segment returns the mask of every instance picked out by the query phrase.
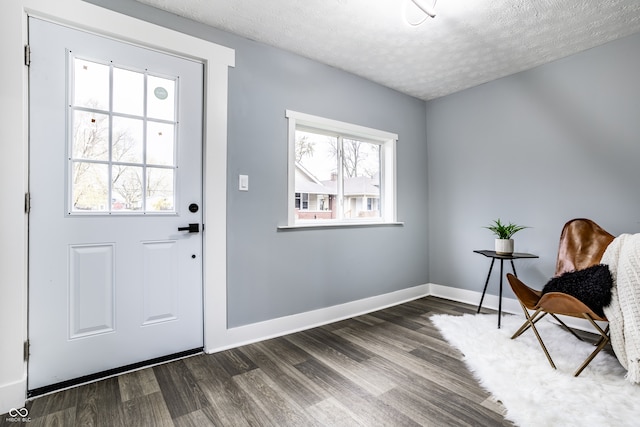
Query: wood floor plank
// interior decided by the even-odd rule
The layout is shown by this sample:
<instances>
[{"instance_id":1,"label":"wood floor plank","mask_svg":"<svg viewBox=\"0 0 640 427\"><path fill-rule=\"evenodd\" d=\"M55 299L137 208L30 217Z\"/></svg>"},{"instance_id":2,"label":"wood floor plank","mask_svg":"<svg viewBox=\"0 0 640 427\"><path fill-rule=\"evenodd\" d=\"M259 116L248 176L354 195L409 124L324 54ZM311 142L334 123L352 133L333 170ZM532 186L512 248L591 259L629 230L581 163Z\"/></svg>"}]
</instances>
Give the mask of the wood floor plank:
<instances>
[{"instance_id":1,"label":"wood floor plank","mask_svg":"<svg viewBox=\"0 0 640 427\"><path fill-rule=\"evenodd\" d=\"M159 365L152 368L163 395L172 418L177 418L188 413L198 410L209 405L209 403L199 387L197 382L185 364L183 359L167 364Z\"/></svg>"},{"instance_id":2,"label":"wood floor plank","mask_svg":"<svg viewBox=\"0 0 640 427\"><path fill-rule=\"evenodd\" d=\"M201 354L183 360L184 365L189 369L194 379L198 382L208 381L219 382L224 382L230 380L232 377L223 367L218 361L215 354Z\"/></svg>"},{"instance_id":3,"label":"wood floor plank","mask_svg":"<svg viewBox=\"0 0 640 427\"><path fill-rule=\"evenodd\" d=\"M244 346L242 350L260 369L264 373L277 382L282 390L288 397L304 407L313 405L329 397L327 393L311 381L293 366L280 359L277 354L271 351L268 344L260 343Z\"/></svg>"},{"instance_id":4,"label":"wood floor plank","mask_svg":"<svg viewBox=\"0 0 640 427\"><path fill-rule=\"evenodd\" d=\"M358 333L358 331L372 331L390 346L394 347L399 351L403 351L408 352L422 346L424 342L424 335L418 332L393 323L386 322L374 327L358 328L358 329L351 327L339 329L334 331L334 334L342 336L342 330L348 331L346 333Z\"/></svg>"},{"instance_id":5,"label":"wood floor plank","mask_svg":"<svg viewBox=\"0 0 640 427\"><path fill-rule=\"evenodd\" d=\"M355 413L358 419L362 419L365 425L417 425L412 420L393 408L376 399L376 397L349 380L328 366L314 359L311 359L297 366L303 373L328 390L337 399L348 403L350 410Z\"/></svg>"},{"instance_id":6,"label":"wood floor plank","mask_svg":"<svg viewBox=\"0 0 640 427\"><path fill-rule=\"evenodd\" d=\"M152 368L148 368L123 374L118 377L118 382L122 401L125 402L136 397L145 396L160 391L160 387L156 379L154 372Z\"/></svg>"},{"instance_id":7,"label":"wood floor plank","mask_svg":"<svg viewBox=\"0 0 640 427\"><path fill-rule=\"evenodd\" d=\"M205 395L210 405L210 411L203 407L202 411L215 422L212 423L217 426L231 426L236 427L266 425L269 421L268 417L261 408L256 405L249 395L245 392L230 378L222 381L208 381L204 380L199 383L199 387Z\"/></svg>"},{"instance_id":8,"label":"wood floor plank","mask_svg":"<svg viewBox=\"0 0 640 427\"><path fill-rule=\"evenodd\" d=\"M417 398L416 396L404 389L397 388L392 390L380 397L382 401L401 410L409 417L421 426L434 427L446 426L451 427L469 424L464 424L452 414L450 414L439 405L440 401L431 400L427 401Z\"/></svg>"},{"instance_id":9,"label":"wood floor plank","mask_svg":"<svg viewBox=\"0 0 640 427\"><path fill-rule=\"evenodd\" d=\"M367 427L367 423L352 411L344 404L334 397L331 397L307 408L307 412L319 423L323 426L345 426L356 427L358 426Z\"/></svg>"},{"instance_id":10,"label":"wood floor plank","mask_svg":"<svg viewBox=\"0 0 640 427\"><path fill-rule=\"evenodd\" d=\"M360 362L373 356L374 354L361 347L359 347L337 335L334 334L320 327L309 330L305 332L305 335L309 336L326 346L334 349L338 352L348 357L356 362Z\"/></svg>"},{"instance_id":11,"label":"wood floor plank","mask_svg":"<svg viewBox=\"0 0 640 427\"><path fill-rule=\"evenodd\" d=\"M177 427L200 427L212 425L216 425L214 421L209 418L202 410L198 410L193 412L186 414L173 420L173 424Z\"/></svg>"},{"instance_id":12,"label":"wood floor plank","mask_svg":"<svg viewBox=\"0 0 640 427\"><path fill-rule=\"evenodd\" d=\"M162 391L136 397L128 400L123 403L123 413L122 417L124 421L124 426L143 426L166 427L172 427L174 423Z\"/></svg>"},{"instance_id":13,"label":"wood floor plank","mask_svg":"<svg viewBox=\"0 0 640 427\"><path fill-rule=\"evenodd\" d=\"M76 425L76 414L75 407L68 407L68 408L58 411L46 414L46 415L38 417L33 417L29 414L31 421L27 423L8 423L5 425L17 425L22 426L27 425L31 427L63 427Z\"/></svg>"},{"instance_id":14,"label":"wood floor plank","mask_svg":"<svg viewBox=\"0 0 640 427\"><path fill-rule=\"evenodd\" d=\"M177 427L195 427L218 426L223 426L227 425L232 426L240 426L245 424L225 424L214 411L213 407L207 407L184 415L173 420L174 425Z\"/></svg>"},{"instance_id":15,"label":"wood floor plank","mask_svg":"<svg viewBox=\"0 0 640 427\"><path fill-rule=\"evenodd\" d=\"M243 374L235 376L233 380L240 388L253 398L254 401L270 419L269 425L278 426L290 426L294 427L303 426L313 426L318 425L315 420L306 413L302 407L293 400L287 398L281 388L263 372L259 368Z\"/></svg>"},{"instance_id":16,"label":"wood floor plank","mask_svg":"<svg viewBox=\"0 0 640 427\"><path fill-rule=\"evenodd\" d=\"M422 298L406 303L415 306L420 306L424 307L426 313L435 313L457 315L472 313L476 313L477 307L473 305L460 303L437 297L428 297L426 298Z\"/></svg>"},{"instance_id":17,"label":"wood floor plank","mask_svg":"<svg viewBox=\"0 0 640 427\"><path fill-rule=\"evenodd\" d=\"M388 322L394 323L406 328L416 330L424 326L423 324L414 320L407 318L386 310L382 310L371 314L372 316L377 317Z\"/></svg>"},{"instance_id":18,"label":"wood floor plank","mask_svg":"<svg viewBox=\"0 0 640 427\"><path fill-rule=\"evenodd\" d=\"M242 374L257 368L257 366L248 358L244 355L240 349L236 348L211 355L231 377Z\"/></svg>"},{"instance_id":19,"label":"wood floor plank","mask_svg":"<svg viewBox=\"0 0 640 427\"><path fill-rule=\"evenodd\" d=\"M268 349L280 360L292 366L303 362L311 356L300 348L296 346L286 339L286 337L279 337L258 343Z\"/></svg>"},{"instance_id":20,"label":"wood floor plank","mask_svg":"<svg viewBox=\"0 0 640 427\"><path fill-rule=\"evenodd\" d=\"M384 381L380 381L380 378L361 375L361 369L358 362L343 354L334 348L327 346L321 341L319 341L305 332L305 333L294 334L287 337L288 340L308 353L315 359L328 366L347 379L367 391L373 395L377 395L383 393L396 384Z\"/></svg>"},{"instance_id":21,"label":"wood floor plank","mask_svg":"<svg viewBox=\"0 0 640 427\"><path fill-rule=\"evenodd\" d=\"M76 421L79 425L123 427L128 424L124 423L121 402L121 398L117 378L113 377L101 381L82 385L78 390L78 401L76 407Z\"/></svg>"}]
</instances>

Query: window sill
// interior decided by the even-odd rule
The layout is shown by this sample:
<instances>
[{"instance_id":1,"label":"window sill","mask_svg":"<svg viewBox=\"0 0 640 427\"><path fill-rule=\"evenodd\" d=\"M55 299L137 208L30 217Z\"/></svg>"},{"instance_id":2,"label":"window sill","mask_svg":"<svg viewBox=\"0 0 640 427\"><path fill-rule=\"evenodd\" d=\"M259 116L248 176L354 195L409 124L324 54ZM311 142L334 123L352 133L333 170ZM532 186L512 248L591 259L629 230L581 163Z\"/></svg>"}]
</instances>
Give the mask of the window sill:
<instances>
[{"instance_id":1,"label":"window sill","mask_svg":"<svg viewBox=\"0 0 640 427\"><path fill-rule=\"evenodd\" d=\"M375 222L344 222L322 223L296 224L294 225L283 225L277 227L278 231L286 231L310 229L325 229L350 228L373 227L391 227L404 226L404 222L381 222L379 221Z\"/></svg>"}]
</instances>

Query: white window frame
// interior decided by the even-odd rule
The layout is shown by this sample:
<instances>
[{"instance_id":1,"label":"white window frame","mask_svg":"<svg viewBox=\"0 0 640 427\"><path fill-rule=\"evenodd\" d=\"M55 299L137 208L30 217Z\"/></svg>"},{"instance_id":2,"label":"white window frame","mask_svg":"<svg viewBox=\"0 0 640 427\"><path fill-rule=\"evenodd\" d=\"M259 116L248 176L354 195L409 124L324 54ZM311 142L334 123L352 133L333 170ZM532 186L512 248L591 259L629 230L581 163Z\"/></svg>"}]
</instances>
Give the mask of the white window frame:
<instances>
[{"instance_id":1,"label":"white window frame","mask_svg":"<svg viewBox=\"0 0 640 427\"><path fill-rule=\"evenodd\" d=\"M387 224L398 224L396 213L396 145L398 138L397 134L389 132L294 111L286 110L285 116L288 120L288 212L287 225L278 228L322 227ZM371 219L366 218L331 220L327 220L296 222L295 211L295 136L297 128L304 128L308 130L315 130L325 133L329 132L347 138L351 138L373 143L380 144L380 217Z\"/></svg>"}]
</instances>

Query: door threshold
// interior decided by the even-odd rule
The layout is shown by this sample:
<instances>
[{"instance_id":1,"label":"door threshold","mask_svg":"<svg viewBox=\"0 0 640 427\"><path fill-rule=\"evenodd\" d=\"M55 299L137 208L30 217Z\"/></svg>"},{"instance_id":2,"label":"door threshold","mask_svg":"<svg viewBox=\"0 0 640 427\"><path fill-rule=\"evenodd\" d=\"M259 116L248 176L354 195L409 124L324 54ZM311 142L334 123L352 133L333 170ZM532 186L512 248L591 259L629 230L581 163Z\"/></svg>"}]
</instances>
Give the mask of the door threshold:
<instances>
[{"instance_id":1,"label":"door threshold","mask_svg":"<svg viewBox=\"0 0 640 427\"><path fill-rule=\"evenodd\" d=\"M30 399L53 393L85 384L102 380L128 372L166 363L199 354L203 353L203 348L201 347L144 361L112 369L49 385L33 389L27 390L27 398Z\"/></svg>"}]
</instances>

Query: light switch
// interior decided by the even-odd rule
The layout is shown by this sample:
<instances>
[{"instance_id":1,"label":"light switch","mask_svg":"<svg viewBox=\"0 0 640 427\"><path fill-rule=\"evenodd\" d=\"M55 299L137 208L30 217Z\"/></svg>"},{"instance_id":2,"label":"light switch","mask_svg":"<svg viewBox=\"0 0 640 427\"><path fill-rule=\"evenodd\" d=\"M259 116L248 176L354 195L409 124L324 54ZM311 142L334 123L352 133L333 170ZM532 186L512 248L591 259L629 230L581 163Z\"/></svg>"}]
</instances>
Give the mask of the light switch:
<instances>
[{"instance_id":1,"label":"light switch","mask_svg":"<svg viewBox=\"0 0 640 427\"><path fill-rule=\"evenodd\" d=\"M242 191L248 191L248 175L239 175L239 190Z\"/></svg>"}]
</instances>

